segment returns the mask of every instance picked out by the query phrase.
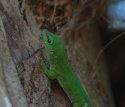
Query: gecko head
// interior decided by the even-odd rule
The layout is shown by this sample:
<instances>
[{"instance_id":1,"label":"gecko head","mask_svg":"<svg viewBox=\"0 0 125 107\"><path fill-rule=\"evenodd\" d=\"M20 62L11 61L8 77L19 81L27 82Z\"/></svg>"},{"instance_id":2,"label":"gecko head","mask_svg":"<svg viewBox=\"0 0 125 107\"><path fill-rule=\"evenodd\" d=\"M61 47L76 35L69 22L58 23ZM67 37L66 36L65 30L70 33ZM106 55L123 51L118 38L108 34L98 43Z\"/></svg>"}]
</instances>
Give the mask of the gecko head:
<instances>
[{"instance_id":1,"label":"gecko head","mask_svg":"<svg viewBox=\"0 0 125 107\"><path fill-rule=\"evenodd\" d=\"M60 36L57 35L52 33L45 29L43 30L42 31L42 40L45 47L45 51L46 49L48 56L51 58L49 59L54 58L55 55L55 58L63 57L64 54L66 54L64 44Z\"/></svg>"},{"instance_id":2,"label":"gecko head","mask_svg":"<svg viewBox=\"0 0 125 107\"><path fill-rule=\"evenodd\" d=\"M46 29L42 30L42 40L45 46L45 48L51 47L53 44L54 37L53 34Z\"/></svg>"}]
</instances>

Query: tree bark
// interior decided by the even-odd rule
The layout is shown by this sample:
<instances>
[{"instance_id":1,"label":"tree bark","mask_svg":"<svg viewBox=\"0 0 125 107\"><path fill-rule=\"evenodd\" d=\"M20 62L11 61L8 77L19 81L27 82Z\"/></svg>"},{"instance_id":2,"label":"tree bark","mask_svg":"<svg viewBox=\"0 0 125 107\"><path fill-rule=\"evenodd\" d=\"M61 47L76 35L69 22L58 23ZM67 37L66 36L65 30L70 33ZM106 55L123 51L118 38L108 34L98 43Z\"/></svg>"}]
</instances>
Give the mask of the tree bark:
<instances>
[{"instance_id":1,"label":"tree bark","mask_svg":"<svg viewBox=\"0 0 125 107\"><path fill-rule=\"evenodd\" d=\"M0 99L5 99L2 97L6 96L10 105L10 106L5 105L5 101L0 102L0 107L3 103L3 107L11 107L11 106L16 107L70 107L72 106L68 98L65 93L56 80L52 81L47 79L45 75L41 71L39 67L39 61L42 54L46 54L42 48L42 44L39 40L40 34L40 28L47 28L53 31L62 36L65 43L68 55L69 61L77 73L80 80L84 84L92 102L93 107L114 107L113 100L111 95L110 86L108 80L107 73L106 75L107 68L103 57L100 58L96 65L94 64L97 55L101 49L101 45L99 37L100 35L95 23L91 20L86 21L85 14L85 10L83 4L75 4L70 0L62 2L52 3L47 0L48 2L43 3L43 1L36 0L35 3L33 0L25 2L25 0L0 0L0 81ZM55 17L57 13L57 11L61 11L61 6L64 7L64 17L59 18ZM53 7L53 12L55 8L56 10L54 14L49 7ZM45 20L49 20L49 25ZM70 20L64 20L69 18L71 16ZM59 20L57 23L57 19Z\"/></svg>"}]
</instances>

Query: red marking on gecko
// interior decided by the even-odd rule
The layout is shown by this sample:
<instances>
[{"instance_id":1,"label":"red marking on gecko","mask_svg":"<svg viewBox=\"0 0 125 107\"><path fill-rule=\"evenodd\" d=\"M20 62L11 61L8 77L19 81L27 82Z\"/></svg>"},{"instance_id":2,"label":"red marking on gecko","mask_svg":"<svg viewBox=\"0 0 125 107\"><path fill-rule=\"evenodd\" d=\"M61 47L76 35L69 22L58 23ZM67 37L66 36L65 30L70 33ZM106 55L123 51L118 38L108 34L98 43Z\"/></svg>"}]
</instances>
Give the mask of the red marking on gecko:
<instances>
[{"instance_id":1,"label":"red marking on gecko","mask_svg":"<svg viewBox=\"0 0 125 107\"><path fill-rule=\"evenodd\" d=\"M48 40L48 32L46 32L46 36Z\"/></svg>"}]
</instances>

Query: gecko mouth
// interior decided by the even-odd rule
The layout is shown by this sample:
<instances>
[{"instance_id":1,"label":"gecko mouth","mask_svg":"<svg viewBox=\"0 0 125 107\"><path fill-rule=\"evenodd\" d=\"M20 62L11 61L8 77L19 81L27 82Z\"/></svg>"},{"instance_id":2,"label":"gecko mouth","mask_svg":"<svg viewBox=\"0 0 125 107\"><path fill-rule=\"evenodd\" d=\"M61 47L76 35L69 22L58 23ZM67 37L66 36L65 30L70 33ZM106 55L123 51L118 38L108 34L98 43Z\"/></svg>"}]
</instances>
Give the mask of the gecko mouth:
<instances>
[{"instance_id":1,"label":"gecko mouth","mask_svg":"<svg viewBox=\"0 0 125 107\"><path fill-rule=\"evenodd\" d=\"M44 44L43 42L42 44L42 49L41 56L45 63L48 69L50 69L50 61L48 53Z\"/></svg>"},{"instance_id":2,"label":"gecko mouth","mask_svg":"<svg viewBox=\"0 0 125 107\"><path fill-rule=\"evenodd\" d=\"M45 48L44 44L43 43L42 49L41 56L45 63L48 69L50 69L50 61L49 56Z\"/></svg>"}]
</instances>

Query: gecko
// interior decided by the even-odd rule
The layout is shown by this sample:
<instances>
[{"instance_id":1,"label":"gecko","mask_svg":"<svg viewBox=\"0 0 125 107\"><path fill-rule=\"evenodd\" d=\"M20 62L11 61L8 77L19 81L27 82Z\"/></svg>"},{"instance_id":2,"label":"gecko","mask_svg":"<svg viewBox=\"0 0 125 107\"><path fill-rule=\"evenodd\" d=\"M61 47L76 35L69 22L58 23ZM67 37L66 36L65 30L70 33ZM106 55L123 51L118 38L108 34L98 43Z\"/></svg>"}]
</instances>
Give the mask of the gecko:
<instances>
[{"instance_id":1,"label":"gecko","mask_svg":"<svg viewBox=\"0 0 125 107\"><path fill-rule=\"evenodd\" d=\"M49 68L42 57L40 61L40 66L43 72L48 78L54 80L52 79L57 79L57 80L62 88L69 98L73 106L74 107L92 107L92 105L90 101L89 97L86 91L84 86L83 85L80 81L71 65L69 64L67 55L66 50L66 49L62 40L61 37L55 34L50 32L46 29L44 29L41 34L42 38L43 44L48 55L49 60L50 64Z\"/></svg>"}]
</instances>

